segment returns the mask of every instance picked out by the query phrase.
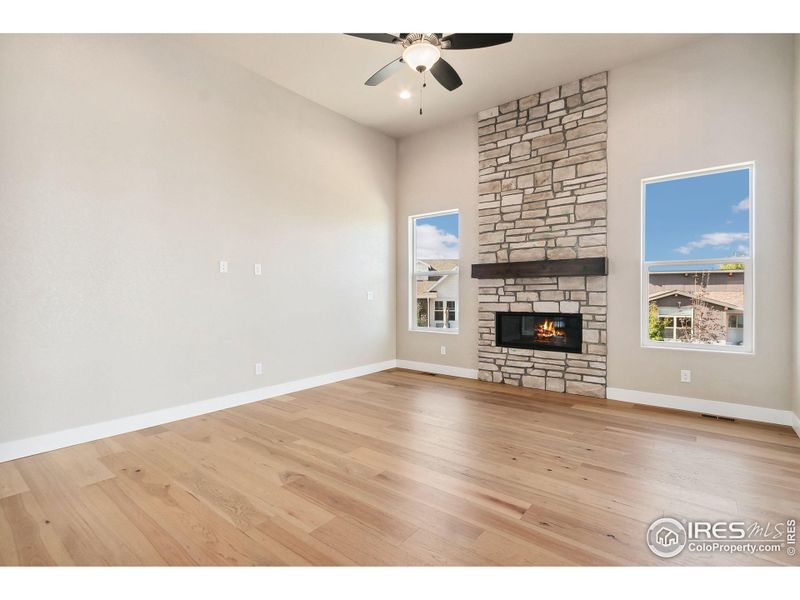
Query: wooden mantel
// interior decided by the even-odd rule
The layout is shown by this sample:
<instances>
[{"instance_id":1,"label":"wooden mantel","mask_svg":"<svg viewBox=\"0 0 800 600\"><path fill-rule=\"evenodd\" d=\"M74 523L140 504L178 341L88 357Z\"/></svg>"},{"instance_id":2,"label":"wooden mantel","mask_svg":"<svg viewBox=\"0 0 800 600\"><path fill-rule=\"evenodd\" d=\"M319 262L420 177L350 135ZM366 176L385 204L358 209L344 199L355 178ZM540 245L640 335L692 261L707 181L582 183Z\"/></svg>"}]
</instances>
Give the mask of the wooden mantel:
<instances>
[{"instance_id":1,"label":"wooden mantel","mask_svg":"<svg viewBox=\"0 0 800 600\"><path fill-rule=\"evenodd\" d=\"M584 276L589 275L607 275L608 262L606 257L595 257L591 258L550 260L476 264L472 265L471 278L484 279L522 277Z\"/></svg>"}]
</instances>

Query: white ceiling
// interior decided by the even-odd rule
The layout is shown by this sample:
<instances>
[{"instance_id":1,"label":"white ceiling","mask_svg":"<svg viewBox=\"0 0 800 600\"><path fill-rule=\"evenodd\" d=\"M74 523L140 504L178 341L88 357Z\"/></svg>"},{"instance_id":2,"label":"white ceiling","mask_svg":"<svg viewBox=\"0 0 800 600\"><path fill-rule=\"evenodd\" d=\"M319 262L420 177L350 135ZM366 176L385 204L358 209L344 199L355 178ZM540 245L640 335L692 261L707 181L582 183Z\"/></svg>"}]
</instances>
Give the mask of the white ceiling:
<instances>
[{"instance_id":1,"label":"white ceiling","mask_svg":"<svg viewBox=\"0 0 800 600\"><path fill-rule=\"evenodd\" d=\"M424 116L419 116L420 75L407 67L375 88L362 84L377 70L401 54L399 47L338 34L203 34L182 36L186 41L215 55L228 59L344 116L397 138L403 137L477 112L482 109L597 72L613 68L700 39L700 35L652 34L516 34L510 44L475 50L444 50L443 55L458 72L464 83L456 91L448 92L429 77L424 94ZM403 100L398 95L403 89L411 92L411 99Z\"/></svg>"}]
</instances>

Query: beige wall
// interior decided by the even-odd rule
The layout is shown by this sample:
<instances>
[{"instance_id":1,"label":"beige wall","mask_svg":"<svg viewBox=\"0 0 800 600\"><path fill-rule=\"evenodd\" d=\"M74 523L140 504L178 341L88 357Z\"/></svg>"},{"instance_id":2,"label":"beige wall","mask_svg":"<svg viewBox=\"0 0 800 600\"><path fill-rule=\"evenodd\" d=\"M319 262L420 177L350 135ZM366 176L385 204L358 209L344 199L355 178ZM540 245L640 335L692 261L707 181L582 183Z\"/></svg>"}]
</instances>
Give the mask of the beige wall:
<instances>
[{"instance_id":1,"label":"beige wall","mask_svg":"<svg viewBox=\"0 0 800 600\"><path fill-rule=\"evenodd\" d=\"M0 36L0 442L168 407L394 358L395 282L395 142L234 66L157 37L42 37ZM228 275L217 273L220 259L231 262ZM256 361L264 362L264 376L253 375ZM255 262L263 263L263 277L252 275Z\"/></svg>"},{"instance_id":2,"label":"beige wall","mask_svg":"<svg viewBox=\"0 0 800 600\"><path fill-rule=\"evenodd\" d=\"M715 36L683 48L611 71L609 77L609 345L609 387L677 395L783 409L790 407L792 355L791 327L781 326L781 319L792 319L792 269L789 250L792 237L792 187L793 41L791 36ZM755 211L755 356L746 356L708 352L641 348L639 340L640 268L640 182L642 178L753 160L756 164ZM692 384L682 384L679 380L680 369L692 369Z\"/></svg>"},{"instance_id":3,"label":"beige wall","mask_svg":"<svg viewBox=\"0 0 800 600\"><path fill-rule=\"evenodd\" d=\"M795 85L794 108L794 213L794 248L793 252L794 270L794 359L793 369L794 375L793 405L792 409L799 422L800 420L800 34L795 34L794 39L794 81Z\"/></svg>"},{"instance_id":4,"label":"beige wall","mask_svg":"<svg viewBox=\"0 0 800 600\"><path fill-rule=\"evenodd\" d=\"M469 118L398 141L397 193L397 358L471 369L477 369L477 284L470 276L470 265L477 262L477 171L478 151L476 118ZM459 333L455 335L431 332L409 331L409 311L408 217L412 215L458 208L460 212L460 296ZM439 349L444 344L448 353L442 357Z\"/></svg>"}]
</instances>

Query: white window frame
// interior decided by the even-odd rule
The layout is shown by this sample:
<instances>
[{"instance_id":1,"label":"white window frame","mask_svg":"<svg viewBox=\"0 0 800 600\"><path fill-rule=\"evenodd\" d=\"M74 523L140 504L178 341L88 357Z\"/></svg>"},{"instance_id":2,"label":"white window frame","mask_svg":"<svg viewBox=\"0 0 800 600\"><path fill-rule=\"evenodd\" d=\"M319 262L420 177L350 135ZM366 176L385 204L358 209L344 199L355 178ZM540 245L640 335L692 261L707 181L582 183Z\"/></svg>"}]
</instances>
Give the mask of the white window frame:
<instances>
[{"instance_id":1,"label":"white window frame","mask_svg":"<svg viewBox=\"0 0 800 600\"><path fill-rule=\"evenodd\" d=\"M458 284L458 297L436 298L436 300L455 300L456 323L460 323L459 319L460 305L460 270L458 266L450 271L431 271L419 272L415 270L417 259L415 255L416 249L416 232L415 223L416 219L453 214L458 215L459 255L459 262L461 258L460 231L460 214L458 208L441 211L412 215L408 217L408 232L409 290L408 299L409 309L408 313L409 323L409 331L450 335L458 335L459 331L458 327L449 329L445 327L418 327L416 320L416 308L417 304L416 289L416 276L433 276L456 275Z\"/></svg>"},{"instance_id":2,"label":"white window frame","mask_svg":"<svg viewBox=\"0 0 800 600\"><path fill-rule=\"evenodd\" d=\"M755 231L755 161L740 163L642 179L640 194L641 213L640 232L640 317L641 347L645 348L708 352L718 352L751 355L755 355L755 318L754 293ZM749 169L749 192L750 204L748 212L749 224L749 251L747 257L738 256L709 259L696 259L661 261L645 261L646 188L648 184L697 176L734 171L743 169ZM649 268L653 266L683 266L734 262L744 264L744 314L743 342L741 346L731 346L720 344L700 344L651 340L649 336Z\"/></svg>"}]
</instances>

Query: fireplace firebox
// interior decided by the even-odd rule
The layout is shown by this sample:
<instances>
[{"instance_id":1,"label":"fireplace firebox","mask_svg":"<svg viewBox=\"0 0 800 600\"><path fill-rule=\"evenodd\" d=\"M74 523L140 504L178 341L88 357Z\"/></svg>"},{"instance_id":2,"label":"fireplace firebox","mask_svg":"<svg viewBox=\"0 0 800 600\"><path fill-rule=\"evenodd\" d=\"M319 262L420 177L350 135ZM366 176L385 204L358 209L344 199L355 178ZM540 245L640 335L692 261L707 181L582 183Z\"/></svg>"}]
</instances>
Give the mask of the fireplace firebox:
<instances>
[{"instance_id":1,"label":"fireplace firebox","mask_svg":"<svg viewBox=\"0 0 800 600\"><path fill-rule=\"evenodd\" d=\"M582 319L580 314L542 313L514 312L497 312L496 317L496 345L505 347L546 350L563 352L580 353L582 349Z\"/></svg>"}]
</instances>

